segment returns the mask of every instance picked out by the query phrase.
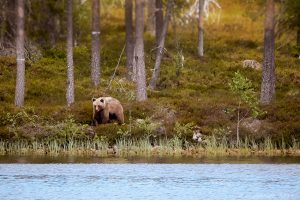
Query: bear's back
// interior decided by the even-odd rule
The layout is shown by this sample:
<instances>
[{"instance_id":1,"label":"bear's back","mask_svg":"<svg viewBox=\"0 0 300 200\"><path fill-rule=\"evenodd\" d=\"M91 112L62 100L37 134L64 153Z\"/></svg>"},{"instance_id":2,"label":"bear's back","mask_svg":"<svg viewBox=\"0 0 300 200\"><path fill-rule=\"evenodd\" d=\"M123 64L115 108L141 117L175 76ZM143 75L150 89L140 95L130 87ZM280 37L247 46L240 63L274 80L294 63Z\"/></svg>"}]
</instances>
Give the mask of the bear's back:
<instances>
[{"instance_id":1,"label":"bear's back","mask_svg":"<svg viewBox=\"0 0 300 200\"><path fill-rule=\"evenodd\" d=\"M112 97L101 97L105 100L103 101L106 101L106 103L116 103L120 104L119 100L116 99Z\"/></svg>"}]
</instances>

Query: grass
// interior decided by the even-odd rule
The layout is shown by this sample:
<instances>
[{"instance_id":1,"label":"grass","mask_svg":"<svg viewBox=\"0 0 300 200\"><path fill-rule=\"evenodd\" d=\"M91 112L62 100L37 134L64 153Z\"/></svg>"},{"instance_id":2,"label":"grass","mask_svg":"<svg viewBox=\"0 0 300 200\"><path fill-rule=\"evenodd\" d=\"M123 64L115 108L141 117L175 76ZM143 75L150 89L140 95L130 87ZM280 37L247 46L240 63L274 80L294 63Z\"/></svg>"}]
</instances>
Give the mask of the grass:
<instances>
[{"instance_id":1,"label":"grass","mask_svg":"<svg viewBox=\"0 0 300 200\"><path fill-rule=\"evenodd\" d=\"M268 113L259 119L262 124L259 132L252 132L246 128L240 128L241 144L238 149L232 144L236 142L235 134L236 112L224 112L238 107L237 97L230 91L228 84L237 70L251 81L258 98L259 96L261 77L261 71L242 68L242 61L246 59L254 59L262 63L263 57L263 10L256 1L220 0L222 12L219 24L210 20L205 23L205 55L203 59L197 58L197 26L193 24L177 27L177 38L185 60L183 68L180 68L180 76L176 76L176 56L178 52L175 42L173 29L169 29L166 44L167 53L162 62L160 77L155 91L148 90L148 101L140 103L132 100L135 93L135 85L125 80L125 57L123 57L110 91L106 89L124 44L123 10L119 7L113 9L116 15L103 13L101 19L101 82L98 88L93 87L90 78L90 37L87 28L89 21L82 21L77 23L84 25L82 33L74 50L75 82L75 104L68 108L65 99L66 77L66 63L65 42L60 42L54 47L43 50L43 57L36 62L26 61L26 92L24 109L16 109L13 104L14 100L16 65L14 57L0 57L0 126L1 152L18 152L27 151L48 152L43 142L47 141L49 152L57 153L77 151L91 153L101 151L104 155L109 145L116 144L120 153L128 154L141 153L149 156L158 150L158 154L192 154L198 152L210 155L219 154L229 155L238 152L244 154L258 153L275 152L294 152L294 148L299 148L300 134L300 72L299 68L300 60L292 55L290 50L294 43L276 51L276 98L272 105L260 108ZM90 141L88 128L91 123L92 112L91 97L103 95L112 96L120 100L124 106L126 126L118 126L111 124L93 127L94 140ZM183 124L193 123L201 128L202 134L210 139L205 146L194 145L182 148L178 133L174 130L176 122ZM145 128L138 126L136 121L150 119L149 125L153 125L154 129L148 129L150 135L156 135L157 126L165 129L165 139L154 150L145 138ZM145 59L147 74L147 82L149 82L154 62L151 52L155 39L145 33ZM180 137L192 144L192 133L188 131ZM70 130L76 137L73 142L66 144L65 140ZM127 132L131 135L125 140L119 140L123 136L117 133ZM213 137L217 129L227 130L219 136ZM241 113L247 113L249 107L241 104ZM219 141L225 135L226 142ZM97 150L96 143L103 150ZM74 134L78 128L82 130ZM85 9L83 5L80 9Z\"/></svg>"},{"instance_id":2,"label":"grass","mask_svg":"<svg viewBox=\"0 0 300 200\"><path fill-rule=\"evenodd\" d=\"M271 138L266 138L263 142L259 143L252 141L245 140L240 142L239 148L225 140L218 142L216 138L213 136L207 139L205 144L192 144L184 140L177 137L171 139L163 138L157 141L159 145L152 145L149 139L144 138L136 139L117 139L115 146L109 146L108 142L99 140L73 140L69 141L68 143L62 144L58 141L35 141L29 142L26 140L18 140L13 142L9 141L0 141L0 155L53 155L92 156L105 157L112 156L121 157L140 156L144 157L151 156L203 156L209 157L232 156L241 156L245 157L250 156L300 156L299 145L295 143L291 146L278 146L272 143Z\"/></svg>"}]
</instances>

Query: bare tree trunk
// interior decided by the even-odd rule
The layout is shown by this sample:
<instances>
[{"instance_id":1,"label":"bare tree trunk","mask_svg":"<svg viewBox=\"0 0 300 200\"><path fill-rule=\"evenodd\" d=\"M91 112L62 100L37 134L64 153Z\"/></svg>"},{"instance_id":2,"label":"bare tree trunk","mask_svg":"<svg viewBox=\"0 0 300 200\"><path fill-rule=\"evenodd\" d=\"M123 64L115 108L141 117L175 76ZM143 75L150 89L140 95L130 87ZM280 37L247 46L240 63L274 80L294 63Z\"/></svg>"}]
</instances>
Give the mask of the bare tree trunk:
<instances>
[{"instance_id":1,"label":"bare tree trunk","mask_svg":"<svg viewBox=\"0 0 300 200\"><path fill-rule=\"evenodd\" d=\"M67 16L67 94L66 92L67 105L70 106L73 102L74 104L74 75L73 56L73 27L72 12L73 2L72 0L68 0L66 1L67 5L66 4L67 8L66 12Z\"/></svg>"},{"instance_id":2,"label":"bare tree trunk","mask_svg":"<svg viewBox=\"0 0 300 200\"><path fill-rule=\"evenodd\" d=\"M127 79L133 81L134 81L134 79L136 71L133 71L133 66L134 48L133 27L133 9L132 0L125 0L125 18L126 36L126 59L127 75Z\"/></svg>"},{"instance_id":3,"label":"bare tree trunk","mask_svg":"<svg viewBox=\"0 0 300 200\"><path fill-rule=\"evenodd\" d=\"M148 15L147 18L147 30L153 37L155 34L155 6L156 8L155 3L156 5L155 1L157 0L147 0L147 12L148 10L147 15Z\"/></svg>"},{"instance_id":4,"label":"bare tree trunk","mask_svg":"<svg viewBox=\"0 0 300 200\"><path fill-rule=\"evenodd\" d=\"M155 25L156 31L156 46L160 45L159 44L159 41L162 30L163 24L163 5L162 0L156 0L156 4L155 17L155 23L156 27Z\"/></svg>"},{"instance_id":5,"label":"bare tree trunk","mask_svg":"<svg viewBox=\"0 0 300 200\"><path fill-rule=\"evenodd\" d=\"M240 110L241 102L239 102L238 111L237 126L236 131L236 135L237 139L236 137L236 143L237 147L239 147L240 141L239 137L240 133L239 135L240 129L240 121L241 123L240 116Z\"/></svg>"},{"instance_id":6,"label":"bare tree trunk","mask_svg":"<svg viewBox=\"0 0 300 200\"><path fill-rule=\"evenodd\" d=\"M147 100L146 81L145 65L144 58L144 41L143 37L144 29L144 1L142 0L136 0L135 3L136 9L135 7L136 17L136 31L135 52L136 72L137 78L136 82L137 86L137 101L142 101Z\"/></svg>"},{"instance_id":7,"label":"bare tree trunk","mask_svg":"<svg viewBox=\"0 0 300 200\"><path fill-rule=\"evenodd\" d=\"M16 53L17 59L16 57L17 65L16 88L15 91L15 105L18 107L23 107L24 103L25 85L25 68L24 47L24 0L18 0L17 3L17 11L16 9L17 14L16 21L17 19L16 43Z\"/></svg>"},{"instance_id":8,"label":"bare tree trunk","mask_svg":"<svg viewBox=\"0 0 300 200\"><path fill-rule=\"evenodd\" d=\"M297 46L300 46L300 25L298 25L297 36Z\"/></svg>"},{"instance_id":9,"label":"bare tree trunk","mask_svg":"<svg viewBox=\"0 0 300 200\"><path fill-rule=\"evenodd\" d=\"M168 0L167 7L166 15L163 26L162 32L160 38L158 47L156 53L156 57L155 64L152 76L149 87L152 89L155 89L156 87L156 83L159 75L161 62L163 55L165 39L168 27L169 19L170 21L172 7L173 3L172 0Z\"/></svg>"},{"instance_id":10,"label":"bare tree trunk","mask_svg":"<svg viewBox=\"0 0 300 200\"><path fill-rule=\"evenodd\" d=\"M262 75L261 96L260 100L261 104L270 104L271 100L274 98L275 94L275 83L276 79L275 70L275 35L274 31L275 23L275 13L274 0L267 0L266 11L265 27L264 46L264 58Z\"/></svg>"},{"instance_id":11,"label":"bare tree trunk","mask_svg":"<svg viewBox=\"0 0 300 200\"><path fill-rule=\"evenodd\" d=\"M98 86L100 81L100 37L99 39L100 33L100 24L99 26L100 11L99 6L100 8L100 1L98 0L93 0L92 5L92 52L91 71L91 75L94 86Z\"/></svg>"},{"instance_id":12,"label":"bare tree trunk","mask_svg":"<svg viewBox=\"0 0 300 200\"><path fill-rule=\"evenodd\" d=\"M297 46L300 46L300 12L298 12L297 19L298 22L297 27L297 44L296 42ZM300 54L299 57L300 59Z\"/></svg>"},{"instance_id":13,"label":"bare tree trunk","mask_svg":"<svg viewBox=\"0 0 300 200\"><path fill-rule=\"evenodd\" d=\"M198 53L199 57L203 57L204 55L204 34L203 17L203 12L204 4L204 0L199 0L199 11L198 28Z\"/></svg>"}]
</instances>

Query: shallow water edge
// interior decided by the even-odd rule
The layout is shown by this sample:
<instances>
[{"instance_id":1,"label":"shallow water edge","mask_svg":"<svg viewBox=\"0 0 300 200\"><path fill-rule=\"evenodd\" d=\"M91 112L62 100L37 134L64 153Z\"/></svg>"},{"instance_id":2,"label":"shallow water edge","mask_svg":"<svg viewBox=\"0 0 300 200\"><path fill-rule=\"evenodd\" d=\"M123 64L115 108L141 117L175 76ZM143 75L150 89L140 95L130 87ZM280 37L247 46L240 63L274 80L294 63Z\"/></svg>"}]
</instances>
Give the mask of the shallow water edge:
<instances>
[{"instance_id":1,"label":"shallow water edge","mask_svg":"<svg viewBox=\"0 0 300 200\"><path fill-rule=\"evenodd\" d=\"M9 163L20 163L24 164L29 163L39 164L58 163L98 163L125 163L131 164L142 163L146 163L179 164L183 163L190 164L210 163L215 164L227 163L234 164L300 164L300 156L223 156L209 157L203 156L199 157L191 156L132 156L125 157L113 156L104 157L90 156L57 156L43 155L45 156L37 155L26 155L22 156L18 155L0 155L0 164Z\"/></svg>"}]
</instances>

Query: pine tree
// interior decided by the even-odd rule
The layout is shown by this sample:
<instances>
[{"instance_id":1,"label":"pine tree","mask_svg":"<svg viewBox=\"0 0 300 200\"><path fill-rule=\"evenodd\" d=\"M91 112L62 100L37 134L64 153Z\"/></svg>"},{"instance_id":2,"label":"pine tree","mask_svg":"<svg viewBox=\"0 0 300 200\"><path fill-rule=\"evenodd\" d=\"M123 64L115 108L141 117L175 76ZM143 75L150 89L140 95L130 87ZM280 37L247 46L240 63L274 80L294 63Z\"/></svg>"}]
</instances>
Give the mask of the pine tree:
<instances>
[{"instance_id":1,"label":"pine tree","mask_svg":"<svg viewBox=\"0 0 300 200\"><path fill-rule=\"evenodd\" d=\"M261 104L270 104L275 95L275 84L276 80L275 69L275 31L274 33L275 27L275 9L274 0L267 0L266 9L265 25L264 42L264 54L263 69L262 74L261 95L260 100Z\"/></svg>"},{"instance_id":2,"label":"pine tree","mask_svg":"<svg viewBox=\"0 0 300 200\"><path fill-rule=\"evenodd\" d=\"M73 13L72 15L73 9L73 1L71 0L67 0L66 3L67 24L67 90L66 94L67 104L69 107L73 102L74 104L74 75L73 56Z\"/></svg>"},{"instance_id":3,"label":"pine tree","mask_svg":"<svg viewBox=\"0 0 300 200\"><path fill-rule=\"evenodd\" d=\"M199 0L199 10L198 27L198 53L199 57L203 57L204 55L204 31L203 24L204 18L203 20L203 15L204 1L206 0Z\"/></svg>"},{"instance_id":4,"label":"pine tree","mask_svg":"<svg viewBox=\"0 0 300 200\"><path fill-rule=\"evenodd\" d=\"M24 16L25 18L24 11L24 0L18 0L17 3L17 11L16 9L17 17L16 19L17 21L16 42L17 68L16 84L15 93L15 105L18 107L23 107L24 103L25 83L25 68L24 47Z\"/></svg>"},{"instance_id":5,"label":"pine tree","mask_svg":"<svg viewBox=\"0 0 300 200\"><path fill-rule=\"evenodd\" d=\"M100 37L99 39L100 31L99 19L100 15L100 9L99 11L100 4L99 0L93 0L92 5L92 52L91 71L91 75L94 86L98 86L100 81Z\"/></svg>"},{"instance_id":6,"label":"pine tree","mask_svg":"<svg viewBox=\"0 0 300 200\"><path fill-rule=\"evenodd\" d=\"M156 87L156 83L159 75L161 62L163 56L164 46L169 21L171 17L171 13L173 2L172 0L168 0L167 7L166 16L163 25L162 33L161 34L157 49L156 53L156 57L155 64L151 80L149 85L151 89L155 89Z\"/></svg>"},{"instance_id":7,"label":"pine tree","mask_svg":"<svg viewBox=\"0 0 300 200\"><path fill-rule=\"evenodd\" d=\"M136 71L133 71L133 64L134 50L134 46L133 27L133 9L132 0L125 0L125 22L126 36L125 41L126 39L126 61L127 75L127 79L133 81L135 76Z\"/></svg>"},{"instance_id":8,"label":"pine tree","mask_svg":"<svg viewBox=\"0 0 300 200\"><path fill-rule=\"evenodd\" d=\"M135 55L136 71L136 75L137 81L136 79L137 89L137 101L142 101L147 100L146 81L145 65L144 58L144 40L143 36L144 32L144 2L141 0L136 0L135 3L136 9L135 7L136 17L136 32L135 51Z\"/></svg>"}]
</instances>

